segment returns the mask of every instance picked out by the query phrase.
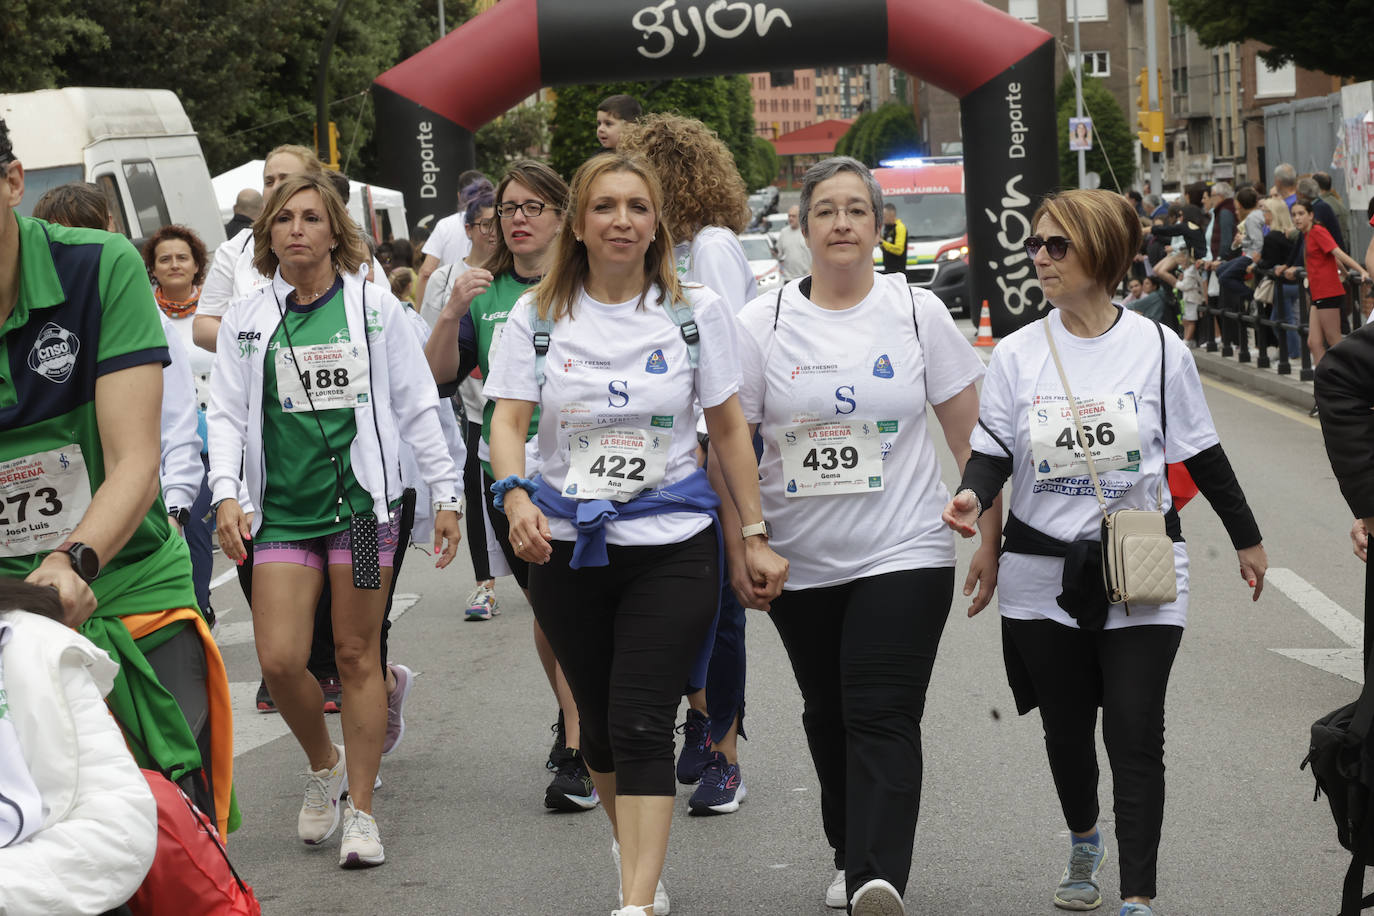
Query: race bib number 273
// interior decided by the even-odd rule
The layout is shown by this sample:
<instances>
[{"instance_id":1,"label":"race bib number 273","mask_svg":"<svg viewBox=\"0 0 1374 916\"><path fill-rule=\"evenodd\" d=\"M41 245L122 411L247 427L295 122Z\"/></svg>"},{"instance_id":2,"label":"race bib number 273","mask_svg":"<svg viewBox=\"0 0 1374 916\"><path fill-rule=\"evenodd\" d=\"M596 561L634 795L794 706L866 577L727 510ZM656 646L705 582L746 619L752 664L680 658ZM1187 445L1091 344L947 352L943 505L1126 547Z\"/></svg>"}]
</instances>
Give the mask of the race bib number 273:
<instances>
[{"instance_id":1,"label":"race bib number 273","mask_svg":"<svg viewBox=\"0 0 1374 916\"><path fill-rule=\"evenodd\" d=\"M0 556L14 557L27 556L55 548L66 540L89 508L92 493L83 454L79 445L73 444L66 447L0 462Z\"/></svg>"}]
</instances>

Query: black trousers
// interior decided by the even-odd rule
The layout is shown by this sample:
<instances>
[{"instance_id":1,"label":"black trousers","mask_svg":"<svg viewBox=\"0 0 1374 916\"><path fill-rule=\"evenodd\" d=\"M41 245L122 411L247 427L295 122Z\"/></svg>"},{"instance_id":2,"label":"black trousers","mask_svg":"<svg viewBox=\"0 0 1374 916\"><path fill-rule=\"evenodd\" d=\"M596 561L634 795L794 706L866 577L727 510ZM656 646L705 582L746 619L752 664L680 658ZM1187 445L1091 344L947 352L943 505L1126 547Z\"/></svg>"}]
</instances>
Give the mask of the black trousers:
<instances>
[{"instance_id":1,"label":"black trousers","mask_svg":"<svg viewBox=\"0 0 1374 916\"><path fill-rule=\"evenodd\" d=\"M953 597L954 569L946 567L884 573L836 586L785 592L773 602L770 616L786 648L804 700L803 723L821 787L821 813L825 834L835 853L835 868L845 870L849 897L868 880L884 878L904 894L909 874L922 785L921 720L933 665Z\"/></svg>"},{"instance_id":2,"label":"black trousers","mask_svg":"<svg viewBox=\"0 0 1374 916\"><path fill-rule=\"evenodd\" d=\"M562 667L577 704L581 726L581 750L591 770L616 773L618 795L671 796L676 793L674 770L674 726L683 686L716 612L719 589L718 543L713 526L683 542L658 546L607 546L608 566L571 569L572 542L554 541L551 561L530 568L530 603Z\"/></svg>"},{"instance_id":3,"label":"black trousers","mask_svg":"<svg viewBox=\"0 0 1374 916\"><path fill-rule=\"evenodd\" d=\"M483 497L498 545L515 579L522 589L530 589L530 568L528 562L517 557L509 538L509 523L503 511L496 509L491 487L495 480L482 471L482 485Z\"/></svg>"},{"instance_id":4,"label":"black trousers","mask_svg":"<svg viewBox=\"0 0 1374 916\"><path fill-rule=\"evenodd\" d=\"M482 582L492 578L487 550L486 531L481 508L485 501L483 493L483 473L477 451L481 438L481 423L467 422L465 432L465 443L467 451L467 459L463 471L463 484L468 510L465 517L466 537L476 581Z\"/></svg>"},{"instance_id":5,"label":"black trousers","mask_svg":"<svg viewBox=\"0 0 1374 916\"><path fill-rule=\"evenodd\" d=\"M1075 833L1091 832L1099 817L1096 735L1097 707L1102 707L1103 738L1112 772L1122 896L1156 897L1157 856L1162 826L1165 795L1164 738L1164 708L1169 674L1184 631L1179 626L1150 625L1089 632L1048 620L1005 620L1007 631L1026 666L1039 702L1049 763L1068 828Z\"/></svg>"}]
</instances>

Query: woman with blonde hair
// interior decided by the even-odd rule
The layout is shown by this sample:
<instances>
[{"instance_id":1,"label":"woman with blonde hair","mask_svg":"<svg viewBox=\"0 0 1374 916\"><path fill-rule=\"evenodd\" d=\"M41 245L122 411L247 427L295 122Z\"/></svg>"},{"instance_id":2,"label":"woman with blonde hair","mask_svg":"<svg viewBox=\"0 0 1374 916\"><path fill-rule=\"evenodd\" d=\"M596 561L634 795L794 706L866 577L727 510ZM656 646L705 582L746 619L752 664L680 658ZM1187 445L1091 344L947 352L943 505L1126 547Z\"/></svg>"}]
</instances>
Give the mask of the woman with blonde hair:
<instances>
[{"instance_id":1,"label":"woman with blonde hair","mask_svg":"<svg viewBox=\"0 0 1374 916\"><path fill-rule=\"evenodd\" d=\"M341 867L381 865L385 858L372 807L372 791L387 730L387 693L380 658L380 634L400 529L401 482L396 443L405 440L435 498L435 547L441 569L453 559L459 538L457 472L440 426L438 396L402 306L389 292L358 277L368 249L330 181L318 175L302 174L284 180L254 225L254 264L272 282L227 312L220 327L209 415L211 473L219 541L227 557L242 563L248 539L255 541L252 611L259 660L274 701L309 759L305 800L298 817L298 836L310 846L323 843L344 819ZM335 648L342 684L344 746L333 745L324 719L321 689L307 668L315 610L327 575L331 589ZM236 499L241 461L252 503L260 509L249 522Z\"/></svg>"},{"instance_id":2,"label":"woman with blonde hair","mask_svg":"<svg viewBox=\"0 0 1374 916\"><path fill-rule=\"evenodd\" d=\"M702 284L720 296L735 315L758 294L756 278L736 234L743 231L749 218L746 188L726 145L701 121L673 114L651 114L624 128L618 149L629 155L644 155L664 183L664 220L673 237L679 278ZM689 707L683 727L684 743L676 774L681 783L698 786L689 802L689 813L702 816L736 812L746 793L738 756L738 738L743 733L746 663L745 612L722 569L720 612L687 683Z\"/></svg>"},{"instance_id":3,"label":"woman with blonde hair","mask_svg":"<svg viewBox=\"0 0 1374 916\"><path fill-rule=\"evenodd\" d=\"M745 523L745 559L759 608L778 595L786 575L786 562L769 549L760 510L757 469L737 393L740 377L734 318L719 296L677 277L657 177L642 159L605 153L582 165L574 179L565 224L544 281L514 306L494 355L485 393L496 402L490 437L495 492L510 523L510 543L530 567L531 604L568 677L581 717L583 754L613 828L613 856L620 867L621 916L651 916L669 911L659 880L666 852L674 798L673 725L682 687L716 612L720 566L715 494L696 462L695 403L701 402L731 496ZM537 407L541 473L526 479L524 439Z\"/></svg>"}]
</instances>

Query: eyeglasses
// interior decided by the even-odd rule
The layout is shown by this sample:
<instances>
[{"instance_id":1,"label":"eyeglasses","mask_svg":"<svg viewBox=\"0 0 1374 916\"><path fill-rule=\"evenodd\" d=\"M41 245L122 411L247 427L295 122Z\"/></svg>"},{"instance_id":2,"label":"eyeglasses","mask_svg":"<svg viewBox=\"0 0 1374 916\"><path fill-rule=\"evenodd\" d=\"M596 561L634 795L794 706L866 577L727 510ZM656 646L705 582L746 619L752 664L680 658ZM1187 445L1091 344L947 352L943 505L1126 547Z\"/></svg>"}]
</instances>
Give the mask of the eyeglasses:
<instances>
[{"instance_id":1,"label":"eyeglasses","mask_svg":"<svg viewBox=\"0 0 1374 916\"><path fill-rule=\"evenodd\" d=\"M491 234L495 231L496 221L496 217L475 220L466 224L470 227L474 227L484 234Z\"/></svg>"},{"instance_id":2,"label":"eyeglasses","mask_svg":"<svg viewBox=\"0 0 1374 916\"><path fill-rule=\"evenodd\" d=\"M556 211L560 208L552 207L540 201L534 200L528 200L521 203L505 202L496 207L500 219L513 219L517 211L523 212L526 218L531 219L538 217L547 207Z\"/></svg>"},{"instance_id":3,"label":"eyeglasses","mask_svg":"<svg viewBox=\"0 0 1374 916\"><path fill-rule=\"evenodd\" d=\"M1025 249L1029 257L1035 258L1043 246L1051 259L1058 261L1063 259L1066 255L1071 242L1068 238L1061 236L1053 236L1043 239L1037 236L1030 236L1025 241Z\"/></svg>"},{"instance_id":4,"label":"eyeglasses","mask_svg":"<svg viewBox=\"0 0 1374 916\"><path fill-rule=\"evenodd\" d=\"M863 206L852 206L840 209L830 205L823 204L816 207L810 211L810 220L819 223L828 223L836 219L840 213L844 213L851 223L863 223L871 221L874 217L873 211Z\"/></svg>"}]
</instances>

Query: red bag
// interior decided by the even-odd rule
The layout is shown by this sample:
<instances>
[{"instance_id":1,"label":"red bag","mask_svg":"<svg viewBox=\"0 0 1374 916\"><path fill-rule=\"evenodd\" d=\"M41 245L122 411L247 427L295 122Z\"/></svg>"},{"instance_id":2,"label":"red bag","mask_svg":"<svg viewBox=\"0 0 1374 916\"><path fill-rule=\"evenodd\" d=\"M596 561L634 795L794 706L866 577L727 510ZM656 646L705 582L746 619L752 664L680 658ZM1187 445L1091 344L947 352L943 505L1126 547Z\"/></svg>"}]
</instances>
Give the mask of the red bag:
<instances>
[{"instance_id":1,"label":"red bag","mask_svg":"<svg viewBox=\"0 0 1374 916\"><path fill-rule=\"evenodd\" d=\"M213 824L193 804L178 786L157 772L144 769L143 774L153 793L158 808L158 840L155 858L148 875L127 906L134 916L184 916L189 913L211 916L261 916L261 908L250 886L240 879L230 862Z\"/></svg>"}]
</instances>

